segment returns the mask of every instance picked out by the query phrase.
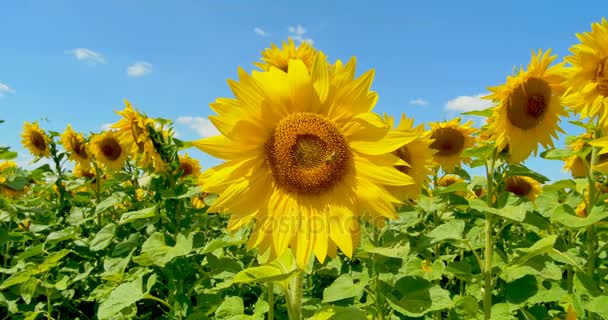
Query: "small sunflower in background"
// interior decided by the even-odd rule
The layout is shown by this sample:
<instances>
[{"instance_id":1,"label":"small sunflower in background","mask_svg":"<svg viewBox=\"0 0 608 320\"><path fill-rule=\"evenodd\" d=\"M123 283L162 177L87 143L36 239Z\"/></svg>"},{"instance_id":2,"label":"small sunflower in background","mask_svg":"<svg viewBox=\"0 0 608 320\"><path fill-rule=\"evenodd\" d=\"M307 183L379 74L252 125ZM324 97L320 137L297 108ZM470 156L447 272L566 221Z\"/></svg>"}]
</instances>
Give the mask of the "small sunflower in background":
<instances>
[{"instance_id":1,"label":"small sunflower in background","mask_svg":"<svg viewBox=\"0 0 608 320\"><path fill-rule=\"evenodd\" d=\"M439 187L447 187L456 183L463 182L465 182L463 178L457 175L451 174L447 174L443 176L442 176L437 183L438 188Z\"/></svg>"},{"instance_id":2,"label":"small sunflower in background","mask_svg":"<svg viewBox=\"0 0 608 320\"><path fill-rule=\"evenodd\" d=\"M601 22L596 22L591 25L592 31L576 34L581 43L573 45L570 49L572 55L564 58L571 66L565 69L565 79L564 86L568 88L564 98L564 104L570 107L584 118L598 118L599 124L603 127L608 127L608 44L608 22L604 17Z\"/></svg>"},{"instance_id":3,"label":"small sunflower in background","mask_svg":"<svg viewBox=\"0 0 608 320\"><path fill-rule=\"evenodd\" d=\"M289 65L289 61L293 59L300 60L304 63L309 71L313 65L314 59L317 52L314 47L305 41L301 42L297 48L291 37L287 42L283 42L282 49L273 44L262 52L262 62L255 62L254 64L259 68L267 72L272 66L286 72Z\"/></svg>"},{"instance_id":4,"label":"small sunflower in background","mask_svg":"<svg viewBox=\"0 0 608 320\"><path fill-rule=\"evenodd\" d=\"M37 122L31 123L25 122L22 134L22 143L34 156L41 157L46 157L50 156L50 149L49 144L51 140L39 126Z\"/></svg>"},{"instance_id":5,"label":"small sunflower in background","mask_svg":"<svg viewBox=\"0 0 608 320\"><path fill-rule=\"evenodd\" d=\"M523 161L529 157L531 153L537 154L539 144L546 148L553 147L553 139L557 139L557 132L563 132L558 125L560 116L567 116L566 112L561 104L563 63L548 67L556 58L549 50L544 53L540 50L534 53L526 71L522 68L513 76L508 76L505 85L489 88L493 93L483 98L495 100L499 103L493 110L492 116L488 119L491 124L491 131L496 140L496 144L499 149L509 148L509 162L517 163Z\"/></svg>"},{"instance_id":6,"label":"small sunflower in background","mask_svg":"<svg viewBox=\"0 0 608 320\"><path fill-rule=\"evenodd\" d=\"M61 143L69 154L69 159L70 159L84 166L90 166L90 159L89 154L87 150L86 142L82 134L75 132L71 126L72 125L68 125L65 131L61 135L60 139Z\"/></svg>"},{"instance_id":7,"label":"small sunflower in background","mask_svg":"<svg viewBox=\"0 0 608 320\"><path fill-rule=\"evenodd\" d=\"M429 147L435 150L434 161L447 173L453 172L456 167L460 167L462 162L469 163L470 159L460 157L464 150L473 146L476 139L472 136L476 129L472 127L472 120L460 125L460 117L447 122L437 122L429 123L431 129L427 134L433 141Z\"/></svg>"},{"instance_id":8,"label":"small sunflower in background","mask_svg":"<svg viewBox=\"0 0 608 320\"><path fill-rule=\"evenodd\" d=\"M80 164L82 163L76 163L76 164L73 169L73 172L74 176L79 178L83 177L89 179L93 179L96 175L95 170L91 166Z\"/></svg>"},{"instance_id":9,"label":"small sunflower in background","mask_svg":"<svg viewBox=\"0 0 608 320\"><path fill-rule=\"evenodd\" d=\"M128 158L130 145L123 140L119 139L118 135L111 131L106 131L92 137L90 149L92 153L97 161L105 166L109 171L117 171L121 169Z\"/></svg>"},{"instance_id":10,"label":"small sunflower in background","mask_svg":"<svg viewBox=\"0 0 608 320\"><path fill-rule=\"evenodd\" d=\"M408 164L406 165L397 165L396 168L402 172L412 177L414 184L399 187L397 192L405 198L414 200L418 199L424 186L428 184L429 177L432 173L432 169L434 165L433 156L436 150L429 148L433 141L429 136L424 134L424 124L417 127L413 126L414 120L402 115L400 123L395 130L401 132L412 134L415 138L392 153ZM393 118L387 118L392 127Z\"/></svg>"},{"instance_id":11,"label":"small sunflower in background","mask_svg":"<svg viewBox=\"0 0 608 320\"><path fill-rule=\"evenodd\" d=\"M520 197L526 197L529 201L534 202L537 197L542 193L541 184L536 180L532 178L525 176L513 175L515 176L508 176L505 180L505 189L509 192Z\"/></svg>"},{"instance_id":12,"label":"small sunflower in background","mask_svg":"<svg viewBox=\"0 0 608 320\"><path fill-rule=\"evenodd\" d=\"M8 171L13 170L17 167L16 163L12 161L5 160L5 161L0 162L0 184L2 184L6 182L7 180L7 178L4 171Z\"/></svg>"},{"instance_id":13,"label":"small sunflower in background","mask_svg":"<svg viewBox=\"0 0 608 320\"><path fill-rule=\"evenodd\" d=\"M593 170L597 171L603 174L608 174L608 136L606 136L589 142L590 145L599 148L597 163L593 165Z\"/></svg>"},{"instance_id":14,"label":"small sunflower in background","mask_svg":"<svg viewBox=\"0 0 608 320\"><path fill-rule=\"evenodd\" d=\"M226 162L204 172L199 179L204 191L219 194L208 212L231 212L228 230L234 231L255 220L255 224L247 246L269 254L271 260L290 250L294 253L298 267L304 269L313 253L321 263L328 256L335 256L338 247L346 256L351 257L360 240L360 227L359 220L362 216L375 225L383 225L385 218L397 218L395 205L402 202L387 187L413 184L413 179L395 168L402 160L390 153L414 139L411 135L393 131L379 115L371 112L377 100L377 95L370 90L374 71L366 72L356 79L344 81L337 87L328 73L329 67L323 54L319 51L310 70L301 59L290 59L286 72L273 68L264 72L253 71L252 76L239 69L239 81L229 81L236 99L218 99L214 108L218 115L209 117L222 135L193 142L196 147Z\"/></svg>"},{"instance_id":15,"label":"small sunflower in background","mask_svg":"<svg viewBox=\"0 0 608 320\"><path fill-rule=\"evenodd\" d=\"M202 169L198 160L192 158L186 153L179 156L179 169L182 173L181 178L191 177L196 178L200 175Z\"/></svg>"}]
</instances>

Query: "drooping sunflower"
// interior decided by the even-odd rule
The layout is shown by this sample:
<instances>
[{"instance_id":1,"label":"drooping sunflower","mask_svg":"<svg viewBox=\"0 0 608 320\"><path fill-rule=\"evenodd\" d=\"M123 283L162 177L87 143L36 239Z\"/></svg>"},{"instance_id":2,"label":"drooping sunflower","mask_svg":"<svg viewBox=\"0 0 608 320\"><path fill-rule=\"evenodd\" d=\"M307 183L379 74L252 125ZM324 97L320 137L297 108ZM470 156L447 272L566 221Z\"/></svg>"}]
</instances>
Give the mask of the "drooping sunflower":
<instances>
[{"instance_id":1,"label":"drooping sunflower","mask_svg":"<svg viewBox=\"0 0 608 320\"><path fill-rule=\"evenodd\" d=\"M262 62L254 62L255 65L262 70L267 71L272 67L277 68L286 72L289 65L289 61L293 59L300 60L304 63L308 71L312 66L317 50L305 41L301 42L299 46L296 46L293 40L290 37L287 42L282 42L282 48L277 47L275 44L271 44L271 48L266 48L262 53Z\"/></svg>"},{"instance_id":2,"label":"drooping sunflower","mask_svg":"<svg viewBox=\"0 0 608 320\"><path fill-rule=\"evenodd\" d=\"M415 200L419 198L423 186L427 184L434 165L433 156L436 150L429 148L433 141L424 132L424 124L417 127L413 126L414 120L408 118L403 114L400 122L395 130L401 132L412 134L416 138L393 152L393 153L408 164L406 165L398 165L397 169L413 178L414 184L398 187L398 193L405 199L410 199ZM392 118L390 120L391 125L392 127Z\"/></svg>"},{"instance_id":3,"label":"drooping sunflower","mask_svg":"<svg viewBox=\"0 0 608 320\"><path fill-rule=\"evenodd\" d=\"M498 101L498 105L494 107L492 115L489 119L492 123L491 127L492 133L496 140L496 144L499 149L509 147L509 161L515 163L524 161L532 152L537 155L539 143L546 148L553 145L553 139L557 137L557 132L563 132L558 125L560 116L567 115L560 101L560 96L563 92L561 85L563 68L563 63L548 67L556 59L556 55L551 56L551 49L544 53L540 50L533 54L527 70L520 69L516 75L507 77L506 83L500 86L488 88L493 93L483 98Z\"/></svg>"},{"instance_id":4,"label":"drooping sunflower","mask_svg":"<svg viewBox=\"0 0 608 320\"><path fill-rule=\"evenodd\" d=\"M158 172L162 172L166 170L167 166L156 149L150 136L149 127L154 128L155 124L154 120L150 119L133 108L129 101L125 99L125 108L121 111L115 112L123 117L118 122L112 125L112 128L116 129L120 139L126 143L131 147L129 151L133 157L141 167L146 169L151 168Z\"/></svg>"},{"instance_id":5,"label":"drooping sunflower","mask_svg":"<svg viewBox=\"0 0 608 320\"><path fill-rule=\"evenodd\" d=\"M437 184L440 187L447 187L456 183L465 181L464 180L464 179L457 175L451 174L446 174L440 178Z\"/></svg>"},{"instance_id":6,"label":"drooping sunflower","mask_svg":"<svg viewBox=\"0 0 608 320\"><path fill-rule=\"evenodd\" d=\"M564 84L567 88L564 99L564 104L569 106L585 118L592 118L597 117L601 126L608 127L608 47L606 44L608 40L608 22L604 17L601 22L593 23L591 32L586 32L576 35L580 42L570 48L571 56L565 57L565 59L570 65L565 71L565 80Z\"/></svg>"},{"instance_id":7,"label":"drooping sunflower","mask_svg":"<svg viewBox=\"0 0 608 320\"><path fill-rule=\"evenodd\" d=\"M64 132L61 136L61 142L64 147L69 153L69 159L70 159L84 166L88 166L90 163L90 159L89 154L87 150L86 142L82 134L75 132L69 124Z\"/></svg>"},{"instance_id":8,"label":"drooping sunflower","mask_svg":"<svg viewBox=\"0 0 608 320\"><path fill-rule=\"evenodd\" d=\"M25 122L23 131L21 136L22 138L22 143L34 156L41 157L46 157L50 156L50 149L48 144L50 143L50 138L46 134L39 126L37 122L32 123Z\"/></svg>"},{"instance_id":9,"label":"drooping sunflower","mask_svg":"<svg viewBox=\"0 0 608 320\"><path fill-rule=\"evenodd\" d=\"M505 180L505 187L506 191L510 192L520 197L526 197L529 201L533 202L542 192L541 185L539 182L532 178L525 176L513 175L515 176L508 176Z\"/></svg>"},{"instance_id":10,"label":"drooping sunflower","mask_svg":"<svg viewBox=\"0 0 608 320\"><path fill-rule=\"evenodd\" d=\"M378 115L371 112L378 96L369 90L373 77L373 70L338 87L332 86L325 57L319 52L309 73L303 60L290 60L287 72L271 67L268 71L249 74L239 69L239 81L229 81L236 99L218 99L211 107L219 115L209 117L222 135L195 141L196 147L227 162L203 172L199 178L203 191L220 194L208 212L231 212L228 230L233 231L252 221L256 223L248 243L249 248L257 248L262 253L269 252L271 259L281 255L289 248L294 252L298 266L304 269L312 253L321 261L335 254L338 247L350 258L360 239L359 217L364 217L373 223L381 225L385 218L396 218L395 204L401 203L386 187L412 184L414 180L394 167L404 162L390 153L413 139L411 135L390 130L390 126Z\"/></svg>"},{"instance_id":11,"label":"drooping sunflower","mask_svg":"<svg viewBox=\"0 0 608 320\"><path fill-rule=\"evenodd\" d=\"M447 173L453 172L455 168L460 166L462 162L467 163L471 160L460 156L464 150L473 146L475 141L472 135L476 130L472 126L472 120L460 125L460 117L450 121L441 123L429 123L431 129L427 134L433 141L429 147L437 151L434 153L434 161Z\"/></svg>"},{"instance_id":12,"label":"drooping sunflower","mask_svg":"<svg viewBox=\"0 0 608 320\"><path fill-rule=\"evenodd\" d=\"M105 166L109 171L116 171L121 169L128 157L130 145L125 141L120 139L116 133L112 131L105 131L100 134L92 136L90 149L92 153L97 161Z\"/></svg>"},{"instance_id":13,"label":"drooping sunflower","mask_svg":"<svg viewBox=\"0 0 608 320\"><path fill-rule=\"evenodd\" d=\"M180 163L179 169L182 173L181 178L190 177L195 177L195 178L199 176L201 172L201 168L200 164L198 160L191 158L187 153L179 156L179 165Z\"/></svg>"}]
</instances>

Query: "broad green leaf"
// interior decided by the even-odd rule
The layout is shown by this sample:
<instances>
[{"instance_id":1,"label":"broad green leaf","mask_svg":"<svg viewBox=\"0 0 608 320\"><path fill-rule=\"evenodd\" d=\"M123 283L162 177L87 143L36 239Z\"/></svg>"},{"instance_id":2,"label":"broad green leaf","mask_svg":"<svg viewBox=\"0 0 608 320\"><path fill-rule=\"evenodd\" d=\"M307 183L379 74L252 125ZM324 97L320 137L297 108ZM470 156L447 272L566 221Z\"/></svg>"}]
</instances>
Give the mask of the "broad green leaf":
<instances>
[{"instance_id":1,"label":"broad green leaf","mask_svg":"<svg viewBox=\"0 0 608 320\"><path fill-rule=\"evenodd\" d=\"M323 302L326 303L333 302L349 298L360 297L363 293L364 288L359 285L361 284L355 284L351 275L349 274L342 274L329 286L323 290Z\"/></svg>"},{"instance_id":2,"label":"broad green leaf","mask_svg":"<svg viewBox=\"0 0 608 320\"><path fill-rule=\"evenodd\" d=\"M551 221L554 223L558 223L563 225L569 228L577 229L586 227L604 219L608 217L608 210L604 207L599 207L597 206L593 207L589 216L583 218L577 216L573 208L565 204L556 207L551 216Z\"/></svg>"},{"instance_id":3,"label":"broad green leaf","mask_svg":"<svg viewBox=\"0 0 608 320\"><path fill-rule=\"evenodd\" d=\"M96 213L100 213L124 201L127 197L126 193L122 192L115 192L110 196L105 199L98 204L97 205L95 211Z\"/></svg>"},{"instance_id":4,"label":"broad green leaf","mask_svg":"<svg viewBox=\"0 0 608 320\"><path fill-rule=\"evenodd\" d=\"M595 298L587 304L587 309L592 312L596 313L605 319L608 319L608 297L607 295L603 295Z\"/></svg>"},{"instance_id":5,"label":"broad green leaf","mask_svg":"<svg viewBox=\"0 0 608 320\"><path fill-rule=\"evenodd\" d=\"M273 281L278 281L285 280L291 277L295 270L286 273L280 268L276 266L270 265L262 265L264 266L252 267L243 270L236 274L232 281L234 283L260 283Z\"/></svg>"},{"instance_id":6,"label":"broad green leaf","mask_svg":"<svg viewBox=\"0 0 608 320\"><path fill-rule=\"evenodd\" d=\"M49 234L46 239L47 243L51 244L55 244L63 241L75 239L76 237L74 230L70 229L65 229L67 230L56 231Z\"/></svg>"},{"instance_id":7,"label":"broad green leaf","mask_svg":"<svg viewBox=\"0 0 608 320\"><path fill-rule=\"evenodd\" d=\"M147 208L135 211L128 212L123 214L122 215L119 222L117 222L121 225L135 221L141 219L145 219L150 218L155 216L156 210L156 205L155 204L154 206Z\"/></svg>"},{"instance_id":8,"label":"broad green leaf","mask_svg":"<svg viewBox=\"0 0 608 320\"><path fill-rule=\"evenodd\" d=\"M549 181L549 178L541 174L530 169L523 165L519 164L510 164L509 167L509 171L510 175L519 175L531 177L541 183L545 183L545 182Z\"/></svg>"},{"instance_id":9,"label":"broad green leaf","mask_svg":"<svg viewBox=\"0 0 608 320\"><path fill-rule=\"evenodd\" d=\"M110 223L102 228L95 236L91 241L89 247L91 251L99 251L105 249L111 242L115 235L116 231L116 226L114 223Z\"/></svg>"},{"instance_id":10,"label":"broad green leaf","mask_svg":"<svg viewBox=\"0 0 608 320\"><path fill-rule=\"evenodd\" d=\"M546 237L539 240L530 247L528 248L524 248L516 249L520 252L523 253L511 262L508 266L519 265L524 263L530 259L536 256L541 254L548 253L553 247L557 238L557 235L551 235Z\"/></svg>"},{"instance_id":11,"label":"broad green leaf","mask_svg":"<svg viewBox=\"0 0 608 320\"><path fill-rule=\"evenodd\" d=\"M3 290L14 285L23 283L30 279L31 275L31 271L26 270L15 273L8 278L1 284L0 285L0 290Z\"/></svg>"},{"instance_id":12,"label":"broad green leaf","mask_svg":"<svg viewBox=\"0 0 608 320\"><path fill-rule=\"evenodd\" d=\"M490 107L482 110L476 110L464 112L460 113L463 115L473 116L490 117L492 114L494 107Z\"/></svg>"},{"instance_id":13,"label":"broad green leaf","mask_svg":"<svg viewBox=\"0 0 608 320\"><path fill-rule=\"evenodd\" d=\"M526 214L528 208L524 206L514 206L508 205L501 209L492 208L488 206L485 202L479 199L470 199L469 202L470 207L475 210L482 212L486 212L492 214L505 218L519 222L524 221Z\"/></svg>"},{"instance_id":14,"label":"broad green leaf","mask_svg":"<svg viewBox=\"0 0 608 320\"><path fill-rule=\"evenodd\" d=\"M160 267L164 267L169 262L177 257L189 254L192 250L192 245L193 233L190 233L187 237L180 233L176 238L176 242L174 246L167 246L165 243L165 239L162 233L155 232L146 240L142 246L140 256L133 258L133 261L143 266L155 265Z\"/></svg>"},{"instance_id":15,"label":"broad green leaf","mask_svg":"<svg viewBox=\"0 0 608 320\"><path fill-rule=\"evenodd\" d=\"M396 282L394 288L397 289L386 293L386 299L390 306L396 311L408 317L420 317L427 313L453 307L453 304L449 296L449 292L437 286L432 286L431 282L418 277L405 277Z\"/></svg>"},{"instance_id":16,"label":"broad green leaf","mask_svg":"<svg viewBox=\"0 0 608 320\"><path fill-rule=\"evenodd\" d=\"M387 257L399 258L400 259L405 259L408 255L410 251L410 247L409 242L404 245L397 244L397 245L390 247L376 247L370 242L365 242L361 247L362 251L369 254L375 254ZM361 256L361 254L358 255Z\"/></svg>"},{"instance_id":17,"label":"broad green leaf","mask_svg":"<svg viewBox=\"0 0 608 320\"><path fill-rule=\"evenodd\" d=\"M462 235L465 227L465 222L461 220L455 220L451 220L431 230L428 234L424 235L417 245L417 250L420 250L446 240L458 240L462 239Z\"/></svg>"},{"instance_id":18,"label":"broad green leaf","mask_svg":"<svg viewBox=\"0 0 608 320\"><path fill-rule=\"evenodd\" d=\"M42 263L36 269L37 273L41 273L45 272L58 265L61 260L67 255L71 252L67 249L63 249L59 251L52 254Z\"/></svg>"},{"instance_id":19,"label":"broad green leaf","mask_svg":"<svg viewBox=\"0 0 608 320\"><path fill-rule=\"evenodd\" d=\"M560 149L554 148L556 149L551 149L543 151L540 155L542 158L552 160L561 160L571 156L575 154L575 152L569 149Z\"/></svg>"},{"instance_id":20,"label":"broad green leaf","mask_svg":"<svg viewBox=\"0 0 608 320\"><path fill-rule=\"evenodd\" d=\"M244 314L244 304L242 298L235 296L230 296L225 298L223 303L219 306L215 312L215 319L229 319L235 316L242 315Z\"/></svg>"},{"instance_id":21,"label":"broad green leaf","mask_svg":"<svg viewBox=\"0 0 608 320\"><path fill-rule=\"evenodd\" d=\"M355 307L351 307L329 306L321 309L317 311L311 319L314 320L366 320L368 319L365 312Z\"/></svg>"},{"instance_id":22,"label":"broad green leaf","mask_svg":"<svg viewBox=\"0 0 608 320\"><path fill-rule=\"evenodd\" d=\"M146 293L143 290L142 283L143 279L140 277L133 281L124 283L123 283L117 287L110 293L106 299L101 302L97 313L98 319L102 320L107 319L111 319L122 310L142 299L143 299Z\"/></svg>"},{"instance_id":23,"label":"broad green leaf","mask_svg":"<svg viewBox=\"0 0 608 320\"><path fill-rule=\"evenodd\" d=\"M37 278L31 277L26 281L21 284L20 289L20 294L26 304L30 304L32 298L35 292L38 285L39 280Z\"/></svg>"}]
</instances>

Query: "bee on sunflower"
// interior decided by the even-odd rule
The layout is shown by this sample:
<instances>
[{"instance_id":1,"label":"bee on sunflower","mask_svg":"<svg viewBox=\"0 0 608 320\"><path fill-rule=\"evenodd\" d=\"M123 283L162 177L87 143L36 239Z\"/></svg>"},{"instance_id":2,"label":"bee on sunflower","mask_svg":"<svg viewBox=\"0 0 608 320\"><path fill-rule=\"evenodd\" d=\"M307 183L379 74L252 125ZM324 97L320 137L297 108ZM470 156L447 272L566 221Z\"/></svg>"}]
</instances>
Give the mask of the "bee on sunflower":
<instances>
[{"instance_id":1,"label":"bee on sunflower","mask_svg":"<svg viewBox=\"0 0 608 320\"><path fill-rule=\"evenodd\" d=\"M81 165L86 167L90 165L90 159L85 139L82 134L75 132L71 126L72 125L68 125L65 131L61 135L60 139L61 143L68 152L70 159Z\"/></svg>"},{"instance_id":2,"label":"bee on sunflower","mask_svg":"<svg viewBox=\"0 0 608 320\"><path fill-rule=\"evenodd\" d=\"M91 142L91 152L94 156L96 161L104 165L109 171L116 171L121 169L125 163L129 155L130 144L124 140L120 139L116 133L112 131L105 131L92 137Z\"/></svg>"},{"instance_id":3,"label":"bee on sunflower","mask_svg":"<svg viewBox=\"0 0 608 320\"><path fill-rule=\"evenodd\" d=\"M472 126L472 120L460 125L460 117L450 121L441 123L438 122L430 123L431 130L427 134L433 141L429 147L435 150L434 156L434 160L446 173L450 173L454 171L456 167L460 167L462 163L469 163L470 159L461 157L464 150L473 146L475 141L473 134L476 130Z\"/></svg>"},{"instance_id":4,"label":"bee on sunflower","mask_svg":"<svg viewBox=\"0 0 608 320\"><path fill-rule=\"evenodd\" d=\"M584 118L597 118L601 127L608 127L608 46L605 45L608 38L608 21L604 17L601 22L596 22L591 25L591 31L575 35L581 42L569 48L572 55L563 58L571 65L564 70L565 79L564 86L568 88L564 96L564 104L570 107Z\"/></svg>"},{"instance_id":5,"label":"bee on sunflower","mask_svg":"<svg viewBox=\"0 0 608 320\"><path fill-rule=\"evenodd\" d=\"M45 132L40 128L38 123L36 122L33 123L25 122L23 129L22 136L22 143L34 156L39 157L50 157L50 148L49 144L51 140Z\"/></svg>"},{"instance_id":6,"label":"bee on sunflower","mask_svg":"<svg viewBox=\"0 0 608 320\"><path fill-rule=\"evenodd\" d=\"M272 43L271 48L266 48L262 53L262 62L256 62L253 64L262 70L267 71L272 67L279 69L286 72L289 65L289 61L293 59L300 60L304 63L309 71L313 65L313 63L317 50L305 41L301 42L297 47L292 39L290 37L287 42L282 42L282 49L273 44Z\"/></svg>"},{"instance_id":7,"label":"bee on sunflower","mask_svg":"<svg viewBox=\"0 0 608 320\"><path fill-rule=\"evenodd\" d=\"M209 117L222 135L195 141L194 145L203 151L226 162L202 173L199 179L204 191L219 194L208 212L231 212L228 230L234 231L254 220L255 225L248 242L248 248L256 248L262 253L269 252L271 260L289 250L293 251L298 267L304 269L313 253L321 263L328 256L334 256L338 248L350 258L360 239L359 218L363 217L378 225L382 225L385 218L397 218L395 206L401 200L386 187L412 185L414 179L394 167L404 162L391 153L413 139L412 134L393 131L379 115L371 112L378 96L370 90L374 72L370 71L353 80L343 80L338 87L328 72L329 68L323 53L318 51L310 70L302 59L290 59L286 71L274 68L262 72L254 71L251 75L239 68L239 80L229 82L236 99L219 99L211 106L218 115Z\"/></svg>"},{"instance_id":8,"label":"bee on sunflower","mask_svg":"<svg viewBox=\"0 0 608 320\"><path fill-rule=\"evenodd\" d=\"M496 141L497 146L501 151L508 146L509 162L515 163L524 161L533 151L536 156L539 143L546 148L553 147L553 139L557 137L557 132L563 132L558 125L560 116L567 116L559 98L563 92L561 85L563 69L563 63L548 67L557 57L551 54L551 49L544 53L540 50L534 53L526 71L522 68L513 76L508 76L505 85L488 88L493 93L483 98L497 101L498 105L494 107L491 117L487 120L491 123L490 128Z\"/></svg>"}]
</instances>

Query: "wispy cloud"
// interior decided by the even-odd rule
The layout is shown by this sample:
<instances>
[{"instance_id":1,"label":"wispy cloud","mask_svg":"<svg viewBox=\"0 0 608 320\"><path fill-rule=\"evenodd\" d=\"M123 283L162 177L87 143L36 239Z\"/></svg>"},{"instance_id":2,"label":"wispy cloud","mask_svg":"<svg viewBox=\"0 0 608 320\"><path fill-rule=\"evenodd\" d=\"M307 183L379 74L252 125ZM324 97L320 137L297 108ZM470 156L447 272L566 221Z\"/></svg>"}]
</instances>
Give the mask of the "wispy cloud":
<instances>
[{"instance_id":1,"label":"wispy cloud","mask_svg":"<svg viewBox=\"0 0 608 320\"><path fill-rule=\"evenodd\" d=\"M91 65L95 65L99 63L106 63L105 58L99 53L86 48L77 48L70 50L66 50L65 53L74 56L78 60L84 61Z\"/></svg>"},{"instance_id":2,"label":"wispy cloud","mask_svg":"<svg viewBox=\"0 0 608 320\"><path fill-rule=\"evenodd\" d=\"M207 118L199 117L186 116L182 116L177 118L176 122L182 124L186 125L198 133L200 136L205 137L215 136L220 134L218 130L215 127Z\"/></svg>"},{"instance_id":3,"label":"wispy cloud","mask_svg":"<svg viewBox=\"0 0 608 320\"><path fill-rule=\"evenodd\" d=\"M415 99L411 100L409 102L410 105L419 106L424 106L428 105L428 101L424 99L420 98Z\"/></svg>"},{"instance_id":4,"label":"wispy cloud","mask_svg":"<svg viewBox=\"0 0 608 320\"><path fill-rule=\"evenodd\" d=\"M255 27L254 30L254 32L258 35L262 37L267 37L271 35L270 33L264 30L259 27Z\"/></svg>"},{"instance_id":5,"label":"wispy cloud","mask_svg":"<svg viewBox=\"0 0 608 320\"><path fill-rule=\"evenodd\" d=\"M144 76L152 72L152 64L142 61L138 61L132 65L127 68L127 72L128 76L135 77L139 77Z\"/></svg>"},{"instance_id":6,"label":"wispy cloud","mask_svg":"<svg viewBox=\"0 0 608 320\"><path fill-rule=\"evenodd\" d=\"M288 30L290 34L289 36L295 40L299 41L300 42L307 42L311 44L315 43L314 42L312 38L309 38L304 35L307 33L306 27L305 29L302 25L297 24L299 25L295 26L289 26Z\"/></svg>"},{"instance_id":7,"label":"wispy cloud","mask_svg":"<svg viewBox=\"0 0 608 320\"><path fill-rule=\"evenodd\" d=\"M16 92L15 90L8 86L8 85L1 82L0 83L0 97L1 97L5 94L15 94Z\"/></svg>"},{"instance_id":8,"label":"wispy cloud","mask_svg":"<svg viewBox=\"0 0 608 320\"><path fill-rule=\"evenodd\" d=\"M101 127L102 130L107 130L105 131L112 129L111 126L112 128L113 123L104 123L106 124L102 124Z\"/></svg>"},{"instance_id":9,"label":"wispy cloud","mask_svg":"<svg viewBox=\"0 0 608 320\"><path fill-rule=\"evenodd\" d=\"M471 96L459 96L447 102L445 108L446 110L453 111L465 112L477 110L481 110L486 109L492 106L492 101L488 100L482 99L483 96L487 95L487 93L484 93Z\"/></svg>"}]
</instances>

